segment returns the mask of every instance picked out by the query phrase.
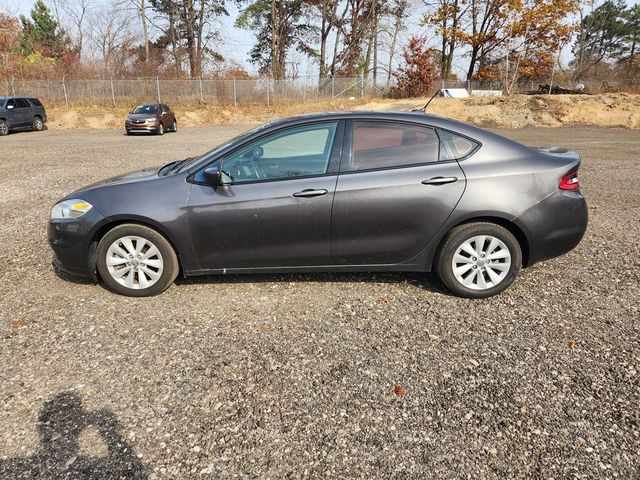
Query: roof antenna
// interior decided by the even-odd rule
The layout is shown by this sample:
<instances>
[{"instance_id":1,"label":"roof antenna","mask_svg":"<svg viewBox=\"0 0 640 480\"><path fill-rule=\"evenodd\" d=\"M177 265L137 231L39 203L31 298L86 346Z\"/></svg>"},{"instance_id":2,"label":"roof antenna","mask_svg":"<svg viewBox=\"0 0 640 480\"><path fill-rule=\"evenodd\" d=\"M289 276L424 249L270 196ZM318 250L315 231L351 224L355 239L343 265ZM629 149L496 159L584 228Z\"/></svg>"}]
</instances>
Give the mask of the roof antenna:
<instances>
[{"instance_id":1,"label":"roof antenna","mask_svg":"<svg viewBox=\"0 0 640 480\"><path fill-rule=\"evenodd\" d=\"M438 89L425 105L423 107L416 109L412 109L411 112L421 112L426 113L426 110L429 105L434 98L441 92L441 89Z\"/></svg>"}]
</instances>

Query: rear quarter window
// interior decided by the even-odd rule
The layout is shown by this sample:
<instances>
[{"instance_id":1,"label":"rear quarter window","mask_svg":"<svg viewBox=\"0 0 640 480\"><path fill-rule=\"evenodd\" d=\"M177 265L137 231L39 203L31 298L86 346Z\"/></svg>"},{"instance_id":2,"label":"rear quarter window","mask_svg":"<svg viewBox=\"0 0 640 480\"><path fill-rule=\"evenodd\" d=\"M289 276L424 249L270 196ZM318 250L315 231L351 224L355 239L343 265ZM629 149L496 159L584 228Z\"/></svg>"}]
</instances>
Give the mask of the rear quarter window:
<instances>
[{"instance_id":1,"label":"rear quarter window","mask_svg":"<svg viewBox=\"0 0 640 480\"><path fill-rule=\"evenodd\" d=\"M461 136L447 131L439 130L438 132L441 141L440 152L440 160L456 160L464 158L472 154L480 145L479 143L466 137Z\"/></svg>"},{"instance_id":2,"label":"rear quarter window","mask_svg":"<svg viewBox=\"0 0 640 480\"><path fill-rule=\"evenodd\" d=\"M36 98L30 98L29 101L34 107L41 107L43 106L41 102Z\"/></svg>"}]
</instances>

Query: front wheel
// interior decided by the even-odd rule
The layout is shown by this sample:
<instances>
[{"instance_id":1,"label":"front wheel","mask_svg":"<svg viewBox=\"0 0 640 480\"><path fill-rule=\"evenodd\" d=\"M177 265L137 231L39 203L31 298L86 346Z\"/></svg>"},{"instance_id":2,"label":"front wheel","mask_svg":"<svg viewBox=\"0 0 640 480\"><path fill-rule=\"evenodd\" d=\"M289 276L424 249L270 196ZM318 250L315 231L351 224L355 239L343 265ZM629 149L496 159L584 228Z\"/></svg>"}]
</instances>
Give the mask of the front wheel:
<instances>
[{"instance_id":1,"label":"front wheel","mask_svg":"<svg viewBox=\"0 0 640 480\"><path fill-rule=\"evenodd\" d=\"M446 236L438 252L436 260L436 267L438 274L445 285L458 296L469 298L486 298L497 294L503 291L511 285L520 271L522 264L522 254L520 246L516 238L507 229L492 223L479 222L462 225L454 228Z\"/></svg>"},{"instance_id":2,"label":"front wheel","mask_svg":"<svg viewBox=\"0 0 640 480\"><path fill-rule=\"evenodd\" d=\"M162 123L161 122L157 128L157 135L163 135L164 133L164 127Z\"/></svg>"},{"instance_id":3,"label":"front wheel","mask_svg":"<svg viewBox=\"0 0 640 480\"><path fill-rule=\"evenodd\" d=\"M97 268L101 277L108 287L116 293L123 295L139 297L156 295L162 292L171 285L177 276L179 269L177 256L172 246L163 236L153 229L141 225L131 224L122 224L109 231L100 241L97 250Z\"/></svg>"}]
</instances>

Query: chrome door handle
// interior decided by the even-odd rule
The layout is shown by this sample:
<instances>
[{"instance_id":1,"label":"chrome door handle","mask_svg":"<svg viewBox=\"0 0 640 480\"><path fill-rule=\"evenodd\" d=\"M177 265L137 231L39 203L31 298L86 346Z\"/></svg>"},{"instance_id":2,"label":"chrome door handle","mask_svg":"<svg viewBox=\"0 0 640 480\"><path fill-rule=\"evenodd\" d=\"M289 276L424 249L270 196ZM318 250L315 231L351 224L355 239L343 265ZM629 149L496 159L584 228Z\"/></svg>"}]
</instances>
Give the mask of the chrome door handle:
<instances>
[{"instance_id":1,"label":"chrome door handle","mask_svg":"<svg viewBox=\"0 0 640 480\"><path fill-rule=\"evenodd\" d=\"M459 179L456 177L431 177L433 178L427 180L423 180L421 183L425 185L442 185L455 182Z\"/></svg>"},{"instance_id":2,"label":"chrome door handle","mask_svg":"<svg viewBox=\"0 0 640 480\"><path fill-rule=\"evenodd\" d=\"M325 189L306 189L295 193L293 193L294 198L295 197L313 197L325 195L329 192Z\"/></svg>"}]
</instances>

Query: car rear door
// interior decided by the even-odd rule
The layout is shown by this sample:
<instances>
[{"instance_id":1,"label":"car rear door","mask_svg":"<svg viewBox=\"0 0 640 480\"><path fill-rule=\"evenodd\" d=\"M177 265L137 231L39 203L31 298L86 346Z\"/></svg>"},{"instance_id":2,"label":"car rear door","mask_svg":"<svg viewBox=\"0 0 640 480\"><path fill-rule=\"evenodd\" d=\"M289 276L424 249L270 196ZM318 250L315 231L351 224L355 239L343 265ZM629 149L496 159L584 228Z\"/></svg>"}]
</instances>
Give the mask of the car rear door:
<instances>
[{"instance_id":1,"label":"car rear door","mask_svg":"<svg viewBox=\"0 0 640 480\"><path fill-rule=\"evenodd\" d=\"M15 99L16 105L16 113L18 125L22 127L31 125L33 121L33 108L26 99L18 98Z\"/></svg>"},{"instance_id":2,"label":"car rear door","mask_svg":"<svg viewBox=\"0 0 640 480\"><path fill-rule=\"evenodd\" d=\"M462 195L465 187L465 177L456 160L439 161L440 144L437 131L424 125L392 121L354 120L347 123L346 141L334 200L332 218L332 258L335 265L385 265L411 262L428 244L452 212Z\"/></svg>"},{"instance_id":3,"label":"car rear door","mask_svg":"<svg viewBox=\"0 0 640 480\"><path fill-rule=\"evenodd\" d=\"M288 127L267 134L238 148L215 162L233 177L232 184L216 187L207 184L202 171L194 175L188 207L189 227L192 243L202 270L265 269L328 265L331 260L331 210L343 137L343 122L326 121Z\"/></svg>"}]
</instances>

